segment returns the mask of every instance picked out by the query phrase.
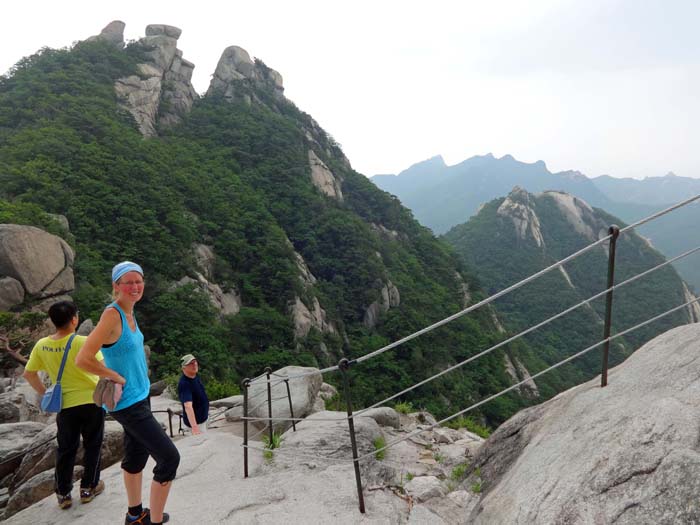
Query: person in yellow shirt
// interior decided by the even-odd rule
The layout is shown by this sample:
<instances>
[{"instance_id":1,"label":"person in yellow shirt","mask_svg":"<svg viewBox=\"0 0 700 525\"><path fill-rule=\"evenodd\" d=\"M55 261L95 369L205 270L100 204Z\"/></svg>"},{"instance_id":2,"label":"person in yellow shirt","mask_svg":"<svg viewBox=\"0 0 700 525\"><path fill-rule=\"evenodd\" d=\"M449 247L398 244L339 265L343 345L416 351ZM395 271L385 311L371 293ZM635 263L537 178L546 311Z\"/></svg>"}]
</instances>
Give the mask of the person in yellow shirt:
<instances>
[{"instance_id":1,"label":"person in yellow shirt","mask_svg":"<svg viewBox=\"0 0 700 525\"><path fill-rule=\"evenodd\" d=\"M67 509L72 505L73 471L76 455L82 434L84 451L84 471L80 485L80 503L88 503L104 490L104 483L100 478L100 463L105 415L104 410L93 402L93 393L99 378L75 366L75 358L87 337L76 335L72 341L61 378L62 396L62 407L56 418L58 443L55 473L55 490L60 508ZM55 333L40 340L35 344L25 368L24 377L39 395L43 396L46 389L37 372L43 371L49 374L52 384L56 383L64 352L71 335L75 332L79 322L78 309L72 301L59 301L49 308L49 316L56 329Z\"/></svg>"}]
</instances>

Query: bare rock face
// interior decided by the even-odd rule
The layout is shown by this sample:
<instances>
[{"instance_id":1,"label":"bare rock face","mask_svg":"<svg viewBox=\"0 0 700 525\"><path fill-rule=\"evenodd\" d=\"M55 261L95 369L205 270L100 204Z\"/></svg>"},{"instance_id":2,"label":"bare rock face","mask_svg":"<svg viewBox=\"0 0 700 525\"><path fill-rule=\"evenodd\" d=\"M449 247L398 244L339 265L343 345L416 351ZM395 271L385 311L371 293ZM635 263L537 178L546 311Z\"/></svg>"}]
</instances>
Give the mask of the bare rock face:
<instances>
[{"instance_id":1,"label":"bare rock face","mask_svg":"<svg viewBox=\"0 0 700 525\"><path fill-rule=\"evenodd\" d=\"M581 524L590 523L645 524L700 522L700 506L697 495L700 491L700 452L697 447L700 437L700 401L698 375L700 364L700 323L678 327L650 341L610 372L608 386L602 389L598 378L563 393L543 404L523 410L505 423L485 442L472 463L483 479L481 500L466 522L480 524L505 523L520 524L543 523ZM475 481L467 478L465 488Z\"/></svg>"},{"instance_id":2,"label":"bare rock face","mask_svg":"<svg viewBox=\"0 0 700 525\"><path fill-rule=\"evenodd\" d=\"M18 467L22 460L22 453L28 446L35 436L45 428L44 424L36 422L21 422L17 423L8 423L0 425L0 480L8 474L12 472Z\"/></svg>"},{"instance_id":3,"label":"bare rock face","mask_svg":"<svg viewBox=\"0 0 700 525\"><path fill-rule=\"evenodd\" d=\"M74 289L75 283L72 269L74 257L72 248L60 238L33 226L2 224L0 228L0 307L6 309L20 303L29 296L36 298L51 297L70 292Z\"/></svg>"},{"instance_id":4,"label":"bare rock face","mask_svg":"<svg viewBox=\"0 0 700 525\"><path fill-rule=\"evenodd\" d=\"M246 88L252 87L268 91L277 99L284 99L283 77L276 71L266 66L260 61L253 61L246 50L237 46L230 46L224 50L215 71L206 95L218 93L230 100L243 100L249 103L254 101L260 102L252 91Z\"/></svg>"},{"instance_id":5,"label":"bare rock face","mask_svg":"<svg viewBox=\"0 0 700 525\"><path fill-rule=\"evenodd\" d=\"M324 194L341 202L343 201L343 197L341 189L341 182L316 155L313 150L309 150L308 155L311 172L311 179L313 184Z\"/></svg>"},{"instance_id":6,"label":"bare rock face","mask_svg":"<svg viewBox=\"0 0 700 525\"><path fill-rule=\"evenodd\" d=\"M146 36L138 41L146 48L146 54L150 60L146 63L139 65L140 74L118 79L115 84L115 90L122 101L123 106L132 114L144 136L156 136L158 126L168 127L178 123L190 110L197 95L191 83L194 64L184 59L182 51L177 48L177 41L181 33L180 29L169 25L153 24L146 27Z\"/></svg>"},{"instance_id":7,"label":"bare rock face","mask_svg":"<svg viewBox=\"0 0 700 525\"><path fill-rule=\"evenodd\" d=\"M541 233L539 219L530 205L530 197L528 193L521 188L516 186L500 206L497 211L498 215L508 217L512 220L519 238L523 240L527 239L529 234L539 248L544 246L544 240Z\"/></svg>"},{"instance_id":8,"label":"bare rock face","mask_svg":"<svg viewBox=\"0 0 700 525\"><path fill-rule=\"evenodd\" d=\"M321 308L319 301L315 296L312 300L312 307L310 308L297 296L295 302L292 306L291 310L295 328L295 337L299 338L307 336L312 327L316 328L321 333L337 334L337 330L334 324L328 320L325 310Z\"/></svg>"},{"instance_id":9,"label":"bare rock face","mask_svg":"<svg viewBox=\"0 0 700 525\"><path fill-rule=\"evenodd\" d=\"M535 381L531 377L530 373L517 357L512 360L508 354L504 354L505 365L505 369L507 373L515 383L527 381L515 389L522 395L530 398L539 397L539 391Z\"/></svg>"},{"instance_id":10,"label":"bare rock face","mask_svg":"<svg viewBox=\"0 0 700 525\"><path fill-rule=\"evenodd\" d=\"M86 41L105 41L110 43L121 49L124 47L124 35L125 23L121 21L112 21L102 29L101 33L97 35L89 37Z\"/></svg>"},{"instance_id":11,"label":"bare rock face","mask_svg":"<svg viewBox=\"0 0 700 525\"><path fill-rule=\"evenodd\" d=\"M398 288L389 280L380 290L380 299L372 303L365 312L363 323L369 328L372 328L376 326L381 315L385 313L391 308L396 307L400 305L400 294Z\"/></svg>"},{"instance_id":12,"label":"bare rock face","mask_svg":"<svg viewBox=\"0 0 700 525\"><path fill-rule=\"evenodd\" d=\"M202 274L196 272L196 279L187 276L183 278L173 286L177 287L189 284L194 284L203 292L208 296L211 303L221 316L236 315L240 310L242 306L242 300L235 290L232 290L224 292L218 284L209 282Z\"/></svg>"},{"instance_id":13,"label":"bare rock face","mask_svg":"<svg viewBox=\"0 0 700 525\"><path fill-rule=\"evenodd\" d=\"M543 192L543 195L553 199L560 210L567 220L575 230L592 242L596 241L602 236L607 236L607 232L608 226L597 218L592 208L584 201L567 193L554 191Z\"/></svg>"},{"instance_id":14,"label":"bare rock face","mask_svg":"<svg viewBox=\"0 0 700 525\"><path fill-rule=\"evenodd\" d=\"M17 491L13 493L9 500L6 508L4 517L7 518L54 493L54 486L55 482L53 470L42 472L29 480ZM75 466L73 474L73 480L77 480L81 478L83 474L83 466Z\"/></svg>"}]
</instances>

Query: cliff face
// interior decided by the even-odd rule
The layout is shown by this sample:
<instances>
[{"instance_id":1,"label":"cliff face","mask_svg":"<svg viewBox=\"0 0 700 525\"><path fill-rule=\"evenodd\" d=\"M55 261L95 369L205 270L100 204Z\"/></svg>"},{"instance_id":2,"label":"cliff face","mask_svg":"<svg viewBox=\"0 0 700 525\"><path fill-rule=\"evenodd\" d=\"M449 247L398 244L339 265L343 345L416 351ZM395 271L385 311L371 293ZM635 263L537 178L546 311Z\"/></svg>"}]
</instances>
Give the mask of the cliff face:
<instances>
[{"instance_id":1,"label":"cliff face","mask_svg":"<svg viewBox=\"0 0 700 525\"><path fill-rule=\"evenodd\" d=\"M598 378L570 390L539 406L524 410L502 425L486 442L471 465L480 472L483 496L467 522L480 524L501 523L525 524L538 523L615 523L626 524L693 523L700 521L700 504L697 499L700 481L696 473L700 465L700 454L698 450L700 407L697 371L700 358L700 325L694 324L674 329L649 342L621 365L610 371L608 387L601 388ZM474 483L472 476L466 483Z\"/></svg>"},{"instance_id":2,"label":"cliff face","mask_svg":"<svg viewBox=\"0 0 700 525\"><path fill-rule=\"evenodd\" d=\"M118 79L115 84L115 90L123 105L132 114L143 136L155 136L159 127L166 128L177 124L190 110L197 95L191 83L194 64L184 59L182 51L177 48L177 41L181 34L181 29L160 23L146 26L146 36L138 40L138 44L142 49L147 61L138 65L139 74ZM123 32L125 24L119 21L114 21L107 25L100 34L89 38L88 41L102 40L120 47L124 47Z\"/></svg>"}]
</instances>

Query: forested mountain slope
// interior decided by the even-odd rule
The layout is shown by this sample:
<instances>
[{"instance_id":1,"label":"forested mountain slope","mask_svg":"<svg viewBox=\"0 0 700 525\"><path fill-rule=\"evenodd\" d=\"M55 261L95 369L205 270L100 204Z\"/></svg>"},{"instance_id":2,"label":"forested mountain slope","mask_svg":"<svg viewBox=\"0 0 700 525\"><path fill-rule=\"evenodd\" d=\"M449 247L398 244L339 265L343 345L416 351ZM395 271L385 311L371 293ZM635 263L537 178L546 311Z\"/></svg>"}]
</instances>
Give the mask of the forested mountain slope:
<instances>
[{"instance_id":1,"label":"forested mountain slope","mask_svg":"<svg viewBox=\"0 0 700 525\"><path fill-rule=\"evenodd\" d=\"M188 100L188 64L173 44L180 32L168 26L149 26L146 38L123 47L113 33L63 50L46 49L19 62L0 84L0 222L36 225L64 237L75 249L76 300L83 316L96 320L110 296L109 268L125 258L142 263L146 273L146 295L136 312L152 352L153 380L178 372L177 356L190 351L200 358L205 379L229 392L240 379L261 373L265 366L335 364L341 356L358 357L464 308L484 296L456 256L397 201L351 168L338 145L307 115L284 97L280 75L239 48L227 48L207 95ZM357 404L370 404L484 348L505 336L497 331L493 310L483 309L352 369ZM417 391L407 399L442 416L513 383L501 355L493 355ZM497 424L529 401L515 393L481 408L486 421ZM212 289L228 300L229 309L215 308ZM50 214L62 214L68 219L69 231ZM27 311L31 303L14 306L13 312Z\"/></svg>"},{"instance_id":2,"label":"forested mountain slope","mask_svg":"<svg viewBox=\"0 0 700 525\"><path fill-rule=\"evenodd\" d=\"M447 166L440 156L416 164L396 175L376 175L371 179L379 187L397 196L415 215L420 222L439 234L467 221L485 202L508 194L515 185L533 193L550 190L567 192L630 223L640 220L683 200L700 193L700 180L669 174L663 177L648 177L642 180L613 178L608 176L589 178L577 171L550 172L544 162L522 163L508 154L499 159L489 154L470 158L453 166ZM670 258L700 244L700 230L694 226L700 221L700 204L696 203L639 228L639 233L647 238L666 256ZM676 267L686 281L700 291L700 265L695 259L679 262Z\"/></svg>"},{"instance_id":3,"label":"forested mountain slope","mask_svg":"<svg viewBox=\"0 0 700 525\"><path fill-rule=\"evenodd\" d=\"M516 187L507 197L491 201L466 223L452 228L444 237L474 270L482 285L491 292L502 289L564 258L606 235L609 224L624 225L621 221L571 195L561 192L546 192L534 195ZM520 331L544 320L606 289L608 256L606 244L595 248L572 261L496 301L508 331ZM605 296L526 336L535 354L524 352L521 359L531 373L602 340ZM622 331L689 300L690 292L672 267L668 266L614 291L612 333ZM626 232L617 239L615 282L619 283L663 262L665 258L635 233ZM700 320L697 305L654 322L611 343L611 362L618 362L649 339L675 326ZM593 351L562 370L562 380L570 380L572 374L580 380L600 373L600 351Z\"/></svg>"}]
</instances>

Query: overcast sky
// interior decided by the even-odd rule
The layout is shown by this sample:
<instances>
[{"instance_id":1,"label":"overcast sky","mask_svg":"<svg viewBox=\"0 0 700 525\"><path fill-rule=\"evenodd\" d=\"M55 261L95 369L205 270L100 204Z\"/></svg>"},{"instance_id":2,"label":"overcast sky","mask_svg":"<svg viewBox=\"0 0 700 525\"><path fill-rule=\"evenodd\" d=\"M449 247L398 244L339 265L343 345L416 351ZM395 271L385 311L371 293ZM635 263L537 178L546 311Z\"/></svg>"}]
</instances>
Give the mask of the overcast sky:
<instances>
[{"instance_id":1,"label":"overcast sky","mask_svg":"<svg viewBox=\"0 0 700 525\"><path fill-rule=\"evenodd\" d=\"M147 23L166 23L184 30L177 45L196 67L193 82L198 93L204 93L224 47L237 44L283 75L286 96L312 116L339 142L356 170L365 174L396 173L421 160L441 153L449 165L488 151L499 157L508 153L525 162L544 160L552 171L576 169L591 177L606 174L618 177L660 176L670 171L683 176L700 177L700 0L613 0L367 1L339 2L320 0L229 2L139 0L58 2L54 0L13 2L0 21L0 72L6 72L15 62L45 46L62 48L99 32L112 19L126 22L125 38L134 40L144 35Z\"/></svg>"}]
</instances>

